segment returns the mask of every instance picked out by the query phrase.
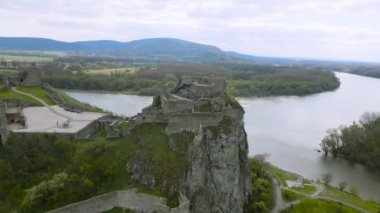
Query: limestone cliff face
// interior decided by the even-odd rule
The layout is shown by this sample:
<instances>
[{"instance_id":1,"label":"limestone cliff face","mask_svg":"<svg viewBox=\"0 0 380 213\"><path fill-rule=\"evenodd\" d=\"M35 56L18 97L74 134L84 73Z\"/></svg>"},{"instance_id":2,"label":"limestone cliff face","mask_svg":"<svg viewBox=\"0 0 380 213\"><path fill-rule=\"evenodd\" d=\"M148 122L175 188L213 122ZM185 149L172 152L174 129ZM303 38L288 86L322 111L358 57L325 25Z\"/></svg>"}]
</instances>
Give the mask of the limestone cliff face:
<instances>
[{"instance_id":1,"label":"limestone cliff face","mask_svg":"<svg viewBox=\"0 0 380 213\"><path fill-rule=\"evenodd\" d=\"M243 121L244 111L237 101L225 94L225 83L222 79L211 77L194 78L186 76L172 93L159 96L155 98L153 104L145 109L130 123L130 130L133 135L132 131L142 125L157 123L164 126L164 130L170 150L178 156L178 162L182 161L183 167L169 171L177 174L175 180L162 181L162 174L160 179L154 175L153 169L140 161L134 159L128 165L129 170L133 173L133 178L136 182L148 185L152 187L157 186L167 190L169 194L180 194L186 197L189 202L189 212L243 212L249 196L251 187L250 182L251 177L247 159L248 147L246 134ZM171 178L173 175L166 176Z\"/></svg>"}]
</instances>

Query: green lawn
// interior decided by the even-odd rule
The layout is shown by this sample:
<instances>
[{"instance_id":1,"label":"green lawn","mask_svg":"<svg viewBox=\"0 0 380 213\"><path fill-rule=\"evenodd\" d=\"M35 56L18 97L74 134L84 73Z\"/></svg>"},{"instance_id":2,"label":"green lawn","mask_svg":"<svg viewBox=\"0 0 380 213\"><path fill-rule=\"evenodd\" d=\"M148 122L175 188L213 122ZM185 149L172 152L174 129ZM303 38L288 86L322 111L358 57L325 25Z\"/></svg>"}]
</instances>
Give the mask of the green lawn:
<instances>
[{"instance_id":1,"label":"green lawn","mask_svg":"<svg viewBox=\"0 0 380 213\"><path fill-rule=\"evenodd\" d=\"M291 202L297 200L306 198L305 196L297 193L295 193L291 191L286 189L282 189L281 191L281 195L284 200L284 201L289 202Z\"/></svg>"},{"instance_id":2,"label":"green lawn","mask_svg":"<svg viewBox=\"0 0 380 213\"><path fill-rule=\"evenodd\" d=\"M298 180L298 175L281 169L272 165L271 165L269 169L270 169L270 172L276 176L280 181L283 186L287 186L286 180L294 181Z\"/></svg>"},{"instance_id":3,"label":"green lawn","mask_svg":"<svg viewBox=\"0 0 380 213\"><path fill-rule=\"evenodd\" d=\"M87 111L100 112L104 111L103 110L99 108L86 103L83 103L75 99L68 95L64 92L60 90L56 89L54 89L55 92L59 94L59 95L63 100L65 103L73 107L74 107Z\"/></svg>"},{"instance_id":4,"label":"green lawn","mask_svg":"<svg viewBox=\"0 0 380 213\"><path fill-rule=\"evenodd\" d=\"M7 89L4 91L0 92L0 99L16 99L28 101L36 105L37 106L43 106L40 102L35 99L32 98L28 96L13 92L11 89Z\"/></svg>"},{"instance_id":5,"label":"green lawn","mask_svg":"<svg viewBox=\"0 0 380 213\"><path fill-rule=\"evenodd\" d=\"M291 187L291 189L305 194L313 194L316 190L316 188L314 186L310 185L304 185L304 187Z\"/></svg>"},{"instance_id":6,"label":"green lawn","mask_svg":"<svg viewBox=\"0 0 380 213\"><path fill-rule=\"evenodd\" d=\"M368 210L369 212L373 212L377 213L380 209L380 204L378 203L363 200L359 197L354 195L329 186L327 186L323 192L322 191L321 196L323 196L335 198L352 204L361 208Z\"/></svg>"},{"instance_id":7,"label":"green lawn","mask_svg":"<svg viewBox=\"0 0 380 213\"><path fill-rule=\"evenodd\" d=\"M140 68L136 67L127 67L123 68L116 68L98 69L88 70L84 73L91 75L100 74L109 75L113 73L123 74L124 73L128 73L132 74L136 72Z\"/></svg>"},{"instance_id":8,"label":"green lawn","mask_svg":"<svg viewBox=\"0 0 380 213\"><path fill-rule=\"evenodd\" d=\"M0 55L0 60L11 61L15 61L32 62L46 62L53 61L53 58L48 56L28 56L10 55Z\"/></svg>"},{"instance_id":9,"label":"green lawn","mask_svg":"<svg viewBox=\"0 0 380 213\"><path fill-rule=\"evenodd\" d=\"M128 121L124 121L122 122L121 122L118 128L121 133L124 133L128 130L129 126L129 122Z\"/></svg>"},{"instance_id":10,"label":"green lawn","mask_svg":"<svg viewBox=\"0 0 380 213\"><path fill-rule=\"evenodd\" d=\"M55 103L46 95L50 92L49 91L40 87L17 87L18 90L35 96L43 100L48 104L50 105L54 105Z\"/></svg>"},{"instance_id":11,"label":"green lawn","mask_svg":"<svg viewBox=\"0 0 380 213\"><path fill-rule=\"evenodd\" d=\"M298 204L285 210L281 211L283 213L330 213L339 213L337 212L344 213L357 213L358 211L350 207L341 204L337 202L321 200L319 199L306 199L304 200Z\"/></svg>"}]
</instances>

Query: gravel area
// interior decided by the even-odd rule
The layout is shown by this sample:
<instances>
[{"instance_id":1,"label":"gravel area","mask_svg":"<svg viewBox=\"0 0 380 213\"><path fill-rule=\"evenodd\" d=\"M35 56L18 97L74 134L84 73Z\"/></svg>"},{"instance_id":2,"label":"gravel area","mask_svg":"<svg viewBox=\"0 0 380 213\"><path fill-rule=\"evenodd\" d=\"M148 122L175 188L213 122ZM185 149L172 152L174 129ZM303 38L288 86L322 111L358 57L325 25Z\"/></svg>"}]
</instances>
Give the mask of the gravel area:
<instances>
[{"instance_id":1,"label":"gravel area","mask_svg":"<svg viewBox=\"0 0 380 213\"><path fill-rule=\"evenodd\" d=\"M88 125L92 122L106 115L105 113L87 112L75 113L66 111L62 108L58 106L51 106L52 110L47 107L29 107L22 110L22 113L26 120L26 128L13 130L15 132L42 132L51 133L55 132L60 133L75 133L79 131ZM68 126L64 125L68 123Z\"/></svg>"}]
</instances>

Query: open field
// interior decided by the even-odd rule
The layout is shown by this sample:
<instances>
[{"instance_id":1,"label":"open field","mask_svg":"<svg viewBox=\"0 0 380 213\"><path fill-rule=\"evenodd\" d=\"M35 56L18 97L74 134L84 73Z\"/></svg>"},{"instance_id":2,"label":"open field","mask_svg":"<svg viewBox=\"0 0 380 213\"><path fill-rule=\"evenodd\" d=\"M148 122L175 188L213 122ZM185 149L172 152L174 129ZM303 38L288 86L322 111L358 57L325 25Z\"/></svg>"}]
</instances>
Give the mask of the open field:
<instances>
[{"instance_id":1,"label":"open field","mask_svg":"<svg viewBox=\"0 0 380 213\"><path fill-rule=\"evenodd\" d=\"M328 186L326 186L324 191L320 194L321 196L335 198L346 202L359 207L365 209L370 212L375 212L377 213L380 208L380 204L371 201L367 201L363 200L359 197L344 191L340 191L339 189Z\"/></svg>"},{"instance_id":2,"label":"open field","mask_svg":"<svg viewBox=\"0 0 380 213\"><path fill-rule=\"evenodd\" d=\"M53 57L45 56L28 56L10 55L0 55L0 60L11 61L15 61L32 62L44 62L53 61Z\"/></svg>"},{"instance_id":3,"label":"open field","mask_svg":"<svg viewBox=\"0 0 380 213\"><path fill-rule=\"evenodd\" d=\"M139 68L137 67L126 67L124 68L115 68L101 69L87 70L86 73L90 75L100 74L109 75L112 73L123 74L128 73L132 74L139 70Z\"/></svg>"},{"instance_id":4,"label":"open field","mask_svg":"<svg viewBox=\"0 0 380 213\"><path fill-rule=\"evenodd\" d=\"M304 212L310 213L331 212L352 213L357 213L358 211L352 208L333 201L329 201L318 199L306 199L292 207L288 209L281 211L283 213L306 213Z\"/></svg>"},{"instance_id":5,"label":"open field","mask_svg":"<svg viewBox=\"0 0 380 213\"><path fill-rule=\"evenodd\" d=\"M50 105L54 105L55 103L47 96L48 92L48 91L40 87L18 87L17 89L20 91L33 95L43 100L48 104Z\"/></svg>"},{"instance_id":6,"label":"open field","mask_svg":"<svg viewBox=\"0 0 380 213\"><path fill-rule=\"evenodd\" d=\"M338 188L327 186L319 182L320 181L312 183L308 180L304 179L305 187L293 187L289 188L285 183L290 180L293 181L297 179L297 174L292 173L278 168L274 166L270 166L269 168L272 173L282 185L281 194L282 197L285 202L295 202L293 208L282 211L285 212L337 212L336 207L342 208L343 212L358 212L358 211L347 206L348 205L370 212L378 213L380 209L380 204L375 201L376 200L370 201L364 200L360 197L338 189ZM310 205L310 211L305 209L307 205ZM337 201L345 205L339 204Z\"/></svg>"},{"instance_id":7,"label":"open field","mask_svg":"<svg viewBox=\"0 0 380 213\"><path fill-rule=\"evenodd\" d=\"M277 167L271 165L269 169L270 169L270 172L276 176L283 186L287 186L286 180L294 181L298 180L299 176L298 175L281 169Z\"/></svg>"},{"instance_id":8,"label":"open field","mask_svg":"<svg viewBox=\"0 0 380 213\"><path fill-rule=\"evenodd\" d=\"M16 99L28 101L36 105L37 106L42 106L42 104L38 101L35 99L25 95L21 94L15 92L10 89L6 89L5 91L1 92L0 93L0 100L3 99Z\"/></svg>"}]
</instances>

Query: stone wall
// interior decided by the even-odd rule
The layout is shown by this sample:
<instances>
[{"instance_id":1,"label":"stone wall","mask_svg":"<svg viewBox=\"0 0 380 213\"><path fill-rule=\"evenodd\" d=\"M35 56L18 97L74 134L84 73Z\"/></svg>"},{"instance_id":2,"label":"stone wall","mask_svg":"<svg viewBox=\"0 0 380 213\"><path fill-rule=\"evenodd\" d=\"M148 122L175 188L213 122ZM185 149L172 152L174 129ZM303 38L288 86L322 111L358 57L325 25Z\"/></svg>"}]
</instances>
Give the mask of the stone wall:
<instances>
[{"instance_id":1,"label":"stone wall","mask_svg":"<svg viewBox=\"0 0 380 213\"><path fill-rule=\"evenodd\" d=\"M41 78L41 71L34 70L30 70L29 72L28 70L25 76L25 77L20 80L21 82L21 86L40 86L42 85Z\"/></svg>"},{"instance_id":2,"label":"stone wall","mask_svg":"<svg viewBox=\"0 0 380 213\"><path fill-rule=\"evenodd\" d=\"M209 98L216 97L222 95L225 91L226 87L226 83L224 79L219 77L211 76L182 76L179 83L176 88L172 92L172 93L182 97L190 99Z\"/></svg>"},{"instance_id":3,"label":"stone wall","mask_svg":"<svg viewBox=\"0 0 380 213\"><path fill-rule=\"evenodd\" d=\"M6 85L1 85L2 82L0 82L0 92L5 91L7 89Z\"/></svg>"},{"instance_id":4,"label":"stone wall","mask_svg":"<svg viewBox=\"0 0 380 213\"><path fill-rule=\"evenodd\" d=\"M224 115L223 113L184 113L182 114L176 114L170 117L167 128L166 127L166 132L168 135L181 132L185 130L192 131L192 132L197 131L200 127L205 128L203 127L214 126L218 126L219 122L223 119Z\"/></svg>"},{"instance_id":5,"label":"stone wall","mask_svg":"<svg viewBox=\"0 0 380 213\"><path fill-rule=\"evenodd\" d=\"M93 135L94 133L100 129L100 123L99 125L98 121L94 121L79 131L74 135L74 139L87 139Z\"/></svg>"},{"instance_id":6,"label":"stone wall","mask_svg":"<svg viewBox=\"0 0 380 213\"><path fill-rule=\"evenodd\" d=\"M50 213L98 213L111 210L116 207L119 207L132 210L139 212L143 212L172 213L180 212L184 213L188 212L188 203L183 203L177 208L171 209L166 206L166 198L159 197L151 195L141 193L137 193L135 189L131 189L129 190L125 190L115 191L108 193L66 206L47 212Z\"/></svg>"},{"instance_id":7,"label":"stone wall","mask_svg":"<svg viewBox=\"0 0 380 213\"><path fill-rule=\"evenodd\" d=\"M4 104L1 100L0 103L0 144L4 145L6 142L9 134L8 130L6 114L5 113L5 102Z\"/></svg>"}]
</instances>

